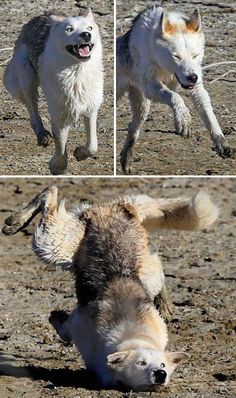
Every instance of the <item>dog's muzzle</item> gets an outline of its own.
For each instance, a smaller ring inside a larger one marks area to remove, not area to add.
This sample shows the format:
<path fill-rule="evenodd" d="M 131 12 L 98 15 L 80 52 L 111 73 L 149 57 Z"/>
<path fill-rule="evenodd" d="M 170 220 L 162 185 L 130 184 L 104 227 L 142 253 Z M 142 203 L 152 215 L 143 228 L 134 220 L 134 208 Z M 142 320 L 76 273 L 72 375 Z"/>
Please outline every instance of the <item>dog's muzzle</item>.
<path fill-rule="evenodd" d="M 80 34 L 80 40 L 78 44 L 72 45 L 67 45 L 66 48 L 67 51 L 74 56 L 83 61 L 85 61 L 89 60 L 91 56 L 91 52 L 95 44 L 91 43 L 91 34 L 88 32 L 84 32 Z"/>
<path fill-rule="evenodd" d="M 187 76 L 187 80 L 189 81 L 189 84 L 183 84 L 178 77 L 176 73 L 175 76 L 177 80 L 181 86 L 181 87 L 185 89 L 192 90 L 196 85 L 198 81 L 198 75 L 194 73 L 192 73 Z"/>
<path fill-rule="evenodd" d="M 162 369 L 158 369 L 153 372 L 154 383 L 157 384 L 164 384 L 166 380 L 167 375 L 166 371 Z"/>

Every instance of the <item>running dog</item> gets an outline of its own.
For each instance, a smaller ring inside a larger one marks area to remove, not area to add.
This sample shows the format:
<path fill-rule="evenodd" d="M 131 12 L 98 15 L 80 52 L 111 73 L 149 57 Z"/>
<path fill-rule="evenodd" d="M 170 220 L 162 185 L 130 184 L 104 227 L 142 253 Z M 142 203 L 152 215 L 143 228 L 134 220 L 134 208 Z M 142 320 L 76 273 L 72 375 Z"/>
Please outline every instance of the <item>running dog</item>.
<path fill-rule="evenodd" d="M 31 125 L 37 137 L 38 145 L 47 146 L 50 142 L 50 134 L 44 127 L 38 111 L 38 85 L 42 86 L 47 103 L 50 116 L 52 133 L 55 145 L 55 153 L 50 163 L 50 170 L 52 174 L 61 174 L 66 170 L 68 161 L 66 146 L 69 130 L 73 122 L 78 121 L 79 117 L 83 116 L 86 129 L 87 139 L 85 147 L 80 146 L 75 149 L 74 156 L 79 161 L 93 155 L 97 152 L 97 142 L 96 123 L 98 111 L 103 99 L 103 79 L 102 46 L 98 27 L 95 22 L 91 9 L 84 9 L 78 17 L 68 17 L 53 15 L 49 13 L 35 17 L 24 25 L 16 42 L 12 59 L 7 67 L 4 77 L 4 83 L 11 96 L 22 102 L 26 107 L 29 113 Z"/>
<path fill-rule="evenodd" d="M 141 129 L 149 113 L 150 101 L 160 102 L 171 107 L 174 115 L 175 129 L 178 134 L 187 138 L 190 133 L 191 116 L 189 111 L 180 95 L 175 91 L 179 86 L 188 91 L 211 136 L 216 152 L 222 157 L 229 157 L 232 153 L 223 134 L 213 111 L 209 95 L 203 85 L 202 69 L 201 65 L 204 57 L 204 34 L 202 30 L 200 14 L 196 9 L 190 17 L 180 13 L 172 11 L 168 12 L 158 5 L 146 9 L 135 18 L 131 29 L 117 39 L 117 100 L 121 98 L 125 92 L 128 92 L 133 116 L 128 128 L 128 133 L 124 147 L 121 153 L 121 165 L 125 174 L 131 173 L 132 151 L 137 140 Z"/>
<path fill-rule="evenodd" d="M 201 192 L 190 199 L 179 198 L 171 199 L 152 199 L 145 195 L 122 198 L 113 202 L 99 205 L 84 205 L 70 212 L 66 211 L 64 201 L 57 203 L 57 187 L 50 187 L 36 196 L 24 209 L 7 218 L 3 231 L 4 235 L 12 235 L 28 225 L 35 216 L 41 212 L 42 217 L 33 237 L 33 250 L 44 262 L 70 269 L 74 272 L 78 302 L 77 308 L 69 315 L 61 311 L 51 313 L 50 321 L 62 339 L 74 342 L 81 354 L 87 368 L 95 371 L 103 386 L 116 387 L 121 384 L 131 389 L 144 390 L 154 389 L 159 385 L 167 385 L 171 374 L 179 362 L 190 356 L 183 352 L 166 352 L 168 338 L 166 325 L 161 315 L 165 315 L 168 308 L 168 302 L 165 291 L 163 270 L 158 255 L 150 253 L 147 233 L 160 229 L 195 230 L 207 227 L 215 221 L 218 216 L 218 210 L 206 193 Z M 162 302 L 158 312 L 153 302 L 157 294 Z"/>

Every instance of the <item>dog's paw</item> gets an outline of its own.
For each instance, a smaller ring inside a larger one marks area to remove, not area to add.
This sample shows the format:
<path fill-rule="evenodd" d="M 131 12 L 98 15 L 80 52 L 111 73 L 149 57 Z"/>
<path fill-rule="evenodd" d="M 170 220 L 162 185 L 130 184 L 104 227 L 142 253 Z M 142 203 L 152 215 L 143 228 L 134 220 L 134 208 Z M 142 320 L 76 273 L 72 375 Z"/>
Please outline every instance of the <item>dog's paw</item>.
<path fill-rule="evenodd" d="M 49 318 L 49 321 L 55 329 L 58 333 L 58 331 L 63 325 L 65 323 L 69 316 L 66 311 L 60 310 L 54 310 L 56 311 L 52 311 Z"/>
<path fill-rule="evenodd" d="M 64 173 L 66 171 L 68 162 L 67 159 L 67 154 L 63 155 L 65 156 L 59 157 L 55 156 L 51 159 L 50 164 L 50 170 L 51 174 L 56 175 L 60 175 Z"/>
<path fill-rule="evenodd" d="M 121 151 L 120 156 L 120 161 L 123 173 L 126 175 L 130 175 L 132 174 L 133 152 L 131 147 L 127 148 L 125 148 Z"/>
<path fill-rule="evenodd" d="M 219 154 L 218 155 L 224 159 L 229 158 L 235 159 L 236 157 L 236 149 L 229 146 L 228 145 L 226 140 L 224 139 L 226 138 L 222 138 L 222 140 L 218 140 L 214 147 L 215 151 Z"/>
<path fill-rule="evenodd" d="M 21 219 L 18 213 L 12 215 L 5 220 L 5 224 L 3 228 L 2 229 L 3 234 L 8 236 L 16 233 L 21 229 L 22 225 Z"/>
<path fill-rule="evenodd" d="M 188 108 L 185 107 L 180 110 L 182 111 L 178 110 L 177 112 L 174 112 L 174 116 L 175 128 L 176 133 L 184 138 L 189 138 L 191 131 L 191 124 L 192 122 L 190 113 L 188 109 Z"/>
<path fill-rule="evenodd" d="M 46 129 L 43 134 L 37 137 L 38 145 L 41 146 L 45 147 L 49 146 L 52 142 L 52 137 L 48 131 Z"/>
<path fill-rule="evenodd" d="M 60 338 L 65 342 L 69 344 L 73 343 L 72 342 L 71 337 L 67 334 L 65 332 L 65 328 L 64 326 L 69 317 L 69 314 L 65 311 L 59 310 L 57 311 L 52 311 L 49 318 L 49 321 L 53 327 L 56 331 Z"/>
<path fill-rule="evenodd" d="M 78 162 L 79 161 L 86 160 L 87 158 L 92 156 L 95 155 L 96 152 L 95 151 L 93 152 L 89 150 L 85 147 L 81 146 L 79 146 L 75 148 L 74 152 L 74 156 Z"/>

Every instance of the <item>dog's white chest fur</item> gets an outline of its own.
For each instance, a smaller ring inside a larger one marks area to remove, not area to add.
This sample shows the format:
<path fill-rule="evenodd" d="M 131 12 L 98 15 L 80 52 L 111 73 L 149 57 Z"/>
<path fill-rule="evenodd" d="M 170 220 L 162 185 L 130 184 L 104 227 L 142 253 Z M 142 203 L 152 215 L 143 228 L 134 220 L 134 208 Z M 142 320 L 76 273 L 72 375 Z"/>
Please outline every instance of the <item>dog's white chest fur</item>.
<path fill-rule="evenodd" d="M 92 110 L 98 106 L 97 102 L 99 98 L 93 95 L 97 90 L 97 94 L 100 98 L 101 95 L 99 91 L 96 86 L 96 82 L 93 76 L 89 73 L 86 67 L 87 65 L 83 65 L 78 66 L 74 66 L 66 69 L 59 73 L 57 77 L 65 109 L 65 119 L 71 119 L 75 121 L 79 118 L 80 114 L 89 114 Z"/>
<path fill-rule="evenodd" d="M 96 60 L 91 60 L 85 63 L 75 64 L 69 63 L 67 59 L 63 62 L 61 58 L 57 60 L 58 56 L 56 53 L 54 58 L 51 53 L 51 46 L 48 45 L 40 60 L 39 68 L 40 78 L 48 104 L 50 114 L 57 113 L 56 118 L 60 117 L 70 123 L 78 120 L 80 115 L 84 115 L 88 116 L 94 109 L 98 109 L 102 102 L 103 92 L 103 74 L 100 51 Z"/>

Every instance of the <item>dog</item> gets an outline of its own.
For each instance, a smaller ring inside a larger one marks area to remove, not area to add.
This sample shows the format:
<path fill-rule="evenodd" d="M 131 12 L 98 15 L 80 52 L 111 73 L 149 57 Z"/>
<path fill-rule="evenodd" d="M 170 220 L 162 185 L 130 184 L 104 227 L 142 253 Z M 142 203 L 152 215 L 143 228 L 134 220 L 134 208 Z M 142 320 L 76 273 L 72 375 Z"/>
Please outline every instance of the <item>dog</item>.
<path fill-rule="evenodd" d="M 121 155 L 121 165 L 125 174 L 131 174 L 132 152 L 140 131 L 148 115 L 151 101 L 163 103 L 171 107 L 174 115 L 175 129 L 177 133 L 185 138 L 189 137 L 191 121 L 190 113 L 182 98 L 176 91 L 179 86 L 188 91 L 211 136 L 216 152 L 222 157 L 230 157 L 232 153 L 223 134 L 213 111 L 209 95 L 204 86 L 201 66 L 204 55 L 204 35 L 199 11 L 195 10 L 190 17 L 178 12 L 167 11 L 160 7 L 154 5 L 140 13 L 134 20 L 131 28 L 123 35 L 117 38 L 117 97 L 118 101 L 126 91 L 129 96 L 132 112 L 132 120 L 128 127 L 128 134 Z"/>
<path fill-rule="evenodd" d="M 55 147 L 55 153 L 50 162 L 50 170 L 52 174 L 63 174 L 67 167 L 68 159 L 66 147 L 69 130 L 73 123 L 83 116 L 86 130 L 87 140 L 85 147 L 79 146 L 74 151 L 75 158 L 80 161 L 94 155 L 97 151 L 97 137 L 96 128 L 97 114 L 103 100 L 103 79 L 102 46 L 100 35 L 91 10 L 88 8 L 82 11 L 78 17 L 66 17 L 49 13 L 35 17 L 24 25 L 16 42 L 13 56 L 5 71 L 4 82 L 6 88 L 13 98 L 17 99 L 25 105 L 29 113 L 31 125 L 36 135 L 38 144 L 46 147 L 51 141 L 49 133 L 44 127 L 38 111 L 38 86 L 41 84 L 46 100 L 51 121 L 51 126 Z"/>
<path fill-rule="evenodd" d="M 163 319 L 169 304 L 166 296 L 163 270 L 158 255 L 150 253 L 147 233 L 161 229 L 194 230 L 205 228 L 213 223 L 218 218 L 218 209 L 212 202 L 208 194 L 201 192 L 189 199 L 182 198 L 166 199 L 152 199 L 145 195 L 125 197 L 110 203 L 90 205 L 85 204 L 71 211 L 66 211 L 64 201 L 57 202 L 57 187 L 49 187 L 38 195 L 23 209 L 6 219 L 3 234 L 11 235 L 26 227 L 39 212 L 43 214 L 33 236 L 33 249 L 42 261 L 74 271 L 78 306 L 70 315 L 60 311 L 52 312 L 50 321 L 62 339 L 75 343 L 88 369 L 95 371 L 102 385 L 106 387 L 117 387 L 121 385 L 139 391 L 155 389 L 160 385 L 167 385 L 173 371 L 180 362 L 190 356 L 184 352 L 166 352 L 168 337 L 166 324 Z M 159 295 L 164 304 L 157 310 L 154 304 L 154 298 Z"/>

